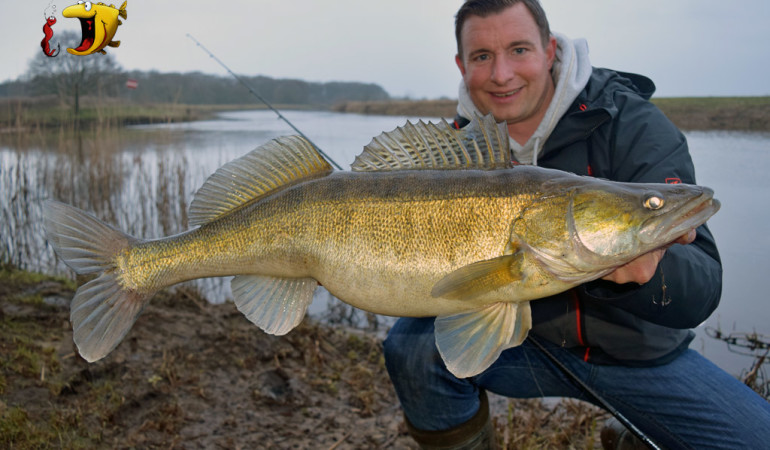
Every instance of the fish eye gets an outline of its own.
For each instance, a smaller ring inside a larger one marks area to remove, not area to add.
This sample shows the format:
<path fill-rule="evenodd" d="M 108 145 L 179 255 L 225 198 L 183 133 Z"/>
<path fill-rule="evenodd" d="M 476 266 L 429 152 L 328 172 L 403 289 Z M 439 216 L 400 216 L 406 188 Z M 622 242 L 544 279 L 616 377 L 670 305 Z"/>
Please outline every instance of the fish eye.
<path fill-rule="evenodd" d="M 650 195 L 644 200 L 643 205 L 646 209 L 651 210 L 657 210 L 663 207 L 665 202 L 663 198 L 656 195 Z"/>
<path fill-rule="evenodd" d="M 85 9 L 86 11 L 90 11 L 92 7 L 92 3 L 90 2 L 85 2 Z"/>

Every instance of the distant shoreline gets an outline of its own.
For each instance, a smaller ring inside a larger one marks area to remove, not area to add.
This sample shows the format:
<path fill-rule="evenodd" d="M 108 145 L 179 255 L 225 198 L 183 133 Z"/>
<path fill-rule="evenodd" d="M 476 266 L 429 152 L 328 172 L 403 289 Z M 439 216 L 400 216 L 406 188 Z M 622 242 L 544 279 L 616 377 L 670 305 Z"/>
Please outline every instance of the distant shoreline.
<path fill-rule="evenodd" d="M 653 103 L 661 109 L 680 129 L 688 131 L 701 130 L 718 130 L 763 132 L 770 131 L 770 97 L 694 97 L 692 98 L 652 98 Z M 449 119 L 454 118 L 457 100 L 392 100 L 390 101 L 364 102 L 350 101 L 333 106 L 332 111 L 351 113 L 387 115 L 401 115 L 423 117 L 443 117 Z"/>
<path fill-rule="evenodd" d="M 0 134 L 28 133 L 62 128 L 99 129 L 141 124 L 184 122 L 210 118 L 224 110 L 264 109 L 263 105 L 196 105 L 163 103 L 153 104 L 128 103 L 114 100 L 83 99 L 77 121 L 71 108 L 50 97 L 0 99 Z M 695 97 L 691 98 L 653 98 L 653 102 L 683 131 L 712 130 L 766 132 L 770 131 L 770 97 Z M 442 117 L 451 120 L 455 115 L 457 101 L 452 99 L 428 100 L 351 101 L 339 103 L 331 107 L 312 105 L 274 105 L 280 110 L 328 110 L 345 113 L 380 115 L 394 115 L 430 118 Z"/>

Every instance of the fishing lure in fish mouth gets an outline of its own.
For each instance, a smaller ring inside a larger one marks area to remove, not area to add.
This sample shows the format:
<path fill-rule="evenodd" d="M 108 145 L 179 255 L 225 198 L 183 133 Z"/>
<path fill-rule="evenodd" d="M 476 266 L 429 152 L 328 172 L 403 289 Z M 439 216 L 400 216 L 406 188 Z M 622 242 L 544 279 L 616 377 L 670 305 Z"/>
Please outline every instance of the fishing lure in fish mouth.
<path fill-rule="evenodd" d="M 60 44 L 57 44 L 57 49 L 55 50 L 51 48 L 49 42 L 53 35 L 53 31 L 51 27 L 56 23 L 56 19 L 53 15 L 46 18 L 46 22 L 43 27 L 43 31 L 45 35 L 44 39 L 41 42 L 41 46 L 45 55 L 49 57 L 55 57 L 59 54 L 60 50 Z"/>

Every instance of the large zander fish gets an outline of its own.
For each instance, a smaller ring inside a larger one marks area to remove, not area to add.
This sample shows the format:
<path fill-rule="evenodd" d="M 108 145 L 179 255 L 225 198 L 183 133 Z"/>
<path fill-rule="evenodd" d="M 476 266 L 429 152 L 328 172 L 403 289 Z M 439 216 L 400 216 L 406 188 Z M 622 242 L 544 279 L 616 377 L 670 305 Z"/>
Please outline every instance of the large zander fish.
<path fill-rule="evenodd" d="M 532 325 L 529 301 L 548 296 L 600 277 L 643 254 L 668 243 L 703 223 L 720 208 L 709 188 L 691 185 L 639 184 L 613 182 L 536 167 L 512 166 L 506 127 L 489 117 L 477 119 L 462 131 L 447 124 L 412 123 L 375 138 L 353 164 L 353 171 L 335 172 L 306 139 L 295 136 L 279 138 L 222 167 L 209 178 L 193 199 L 189 216 L 194 229 L 162 239 L 139 241 L 71 206 L 48 200 L 45 209 L 45 230 L 57 254 L 77 272 L 98 274 L 76 292 L 71 308 L 75 344 L 88 362 L 102 358 L 120 343 L 155 291 L 183 281 L 203 277 L 235 276 L 231 285 L 236 306 L 246 317 L 269 334 L 284 335 L 300 323 L 319 283 L 340 299 L 363 310 L 391 316 L 435 316 L 436 343 L 450 371 L 460 377 L 473 376 L 491 365 L 504 349 L 521 344 Z"/>

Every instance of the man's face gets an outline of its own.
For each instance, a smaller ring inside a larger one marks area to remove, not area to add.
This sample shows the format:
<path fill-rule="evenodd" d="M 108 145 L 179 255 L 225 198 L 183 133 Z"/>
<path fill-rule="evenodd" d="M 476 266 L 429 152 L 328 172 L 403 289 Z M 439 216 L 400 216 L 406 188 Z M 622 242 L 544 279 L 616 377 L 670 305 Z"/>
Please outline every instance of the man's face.
<path fill-rule="evenodd" d="M 492 113 L 496 120 L 507 122 L 514 138 L 523 138 L 524 142 L 535 130 L 544 116 L 554 92 L 553 82 L 550 73 L 556 50 L 556 40 L 551 38 L 544 49 L 539 31 L 531 14 L 524 4 L 519 3 L 498 14 L 486 17 L 470 16 L 463 25 L 461 31 L 462 56 L 458 55 L 456 61 L 474 104 L 484 114 Z"/>

